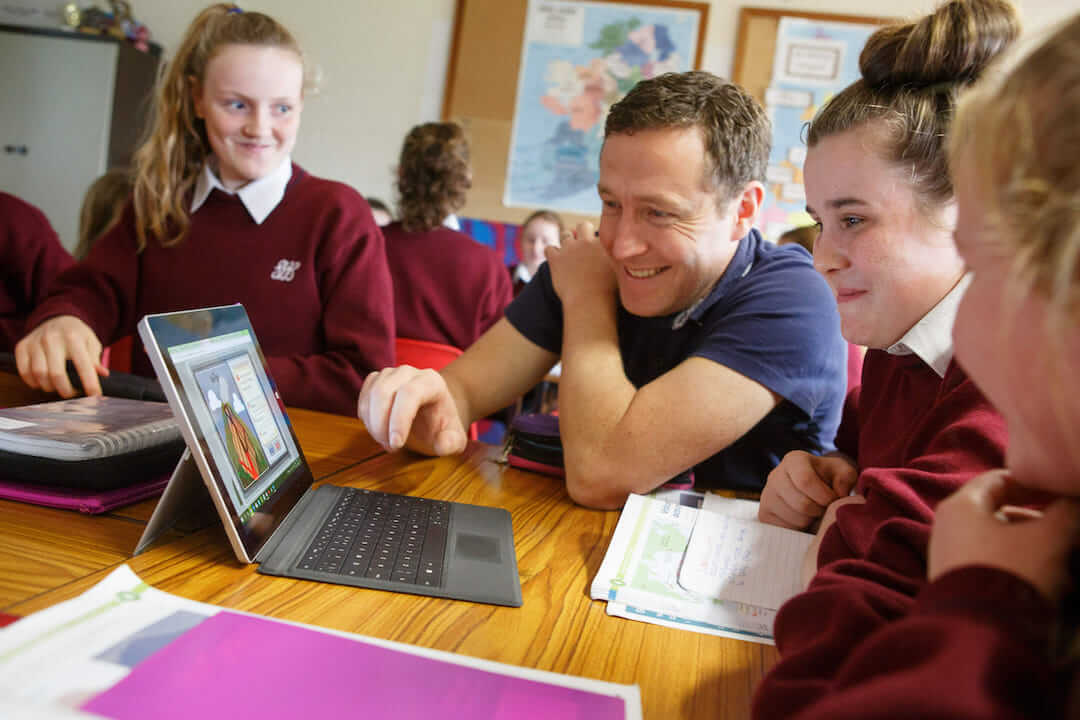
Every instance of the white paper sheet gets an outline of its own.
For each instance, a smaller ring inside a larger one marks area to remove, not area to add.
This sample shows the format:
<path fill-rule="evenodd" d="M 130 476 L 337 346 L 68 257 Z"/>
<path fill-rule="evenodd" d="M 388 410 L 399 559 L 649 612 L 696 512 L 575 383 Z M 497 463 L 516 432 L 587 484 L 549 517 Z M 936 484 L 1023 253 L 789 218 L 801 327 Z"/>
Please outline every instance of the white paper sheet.
<path fill-rule="evenodd" d="M 707 497 L 692 533 L 679 574 L 679 584 L 686 590 L 718 599 L 776 610 L 789 598 L 801 590 L 800 581 L 803 559 L 813 539 L 813 535 L 761 523 L 756 519 L 757 503 L 712 497 Z"/>
<path fill-rule="evenodd" d="M 608 602 L 609 614 L 667 626 L 772 645 L 772 628 L 775 611 L 742 603 L 727 602 L 687 590 L 678 583 L 678 574 L 695 524 L 701 513 L 697 508 L 647 496 L 631 495 L 625 506 L 601 566 L 591 586 L 591 596 Z M 741 512 L 749 512 L 745 506 L 739 505 Z"/>

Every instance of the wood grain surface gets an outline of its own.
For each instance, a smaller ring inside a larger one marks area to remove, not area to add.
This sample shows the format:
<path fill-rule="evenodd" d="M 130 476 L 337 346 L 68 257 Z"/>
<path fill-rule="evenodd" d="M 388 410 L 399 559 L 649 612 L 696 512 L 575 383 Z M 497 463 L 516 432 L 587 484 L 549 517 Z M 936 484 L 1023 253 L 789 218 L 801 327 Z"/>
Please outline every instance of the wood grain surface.
<path fill-rule="evenodd" d="M 157 589 L 203 602 L 321 626 L 535 668 L 640 686 L 645 718 L 743 718 L 748 715 L 754 685 L 778 657 L 773 647 L 713 637 L 607 616 L 605 603 L 589 599 L 588 587 L 599 566 L 618 519 L 618 512 L 586 510 L 569 501 L 562 480 L 513 469 L 498 463 L 499 448 L 473 442 L 461 456 L 433 459 L 406 453 L 384 454 L 356 419 L 296 409 L 288 412 L 315 477 L 325 482 L 504 508 L 511 513 L 524 603 L 521 608 L 509 608 L 265 576 L 237 562 L 219 525 L 186 535 L 174 532 L 134 559 L 130 555 L 157 500 L 145 501 L 99 517 L 0 500 L 0 612 L 22 616 L 78 595 L 124 562 Z M 0 372 L 0 399 L 32 399 Z"/>
<path fill-rule="evenodd" d="M 114 567 L 129 558 L 143 529 L 143 524 L 122 518 L 85 516 L 75 512 L 0 500 L 0 611 L 14 603 L 35 597 L 51 589 L 62 586 L 97 570 Z"/>
<path fill-rule="evenodd" d="M 263 576 L 235 559 L 220 527 L 176 538 L 126 562 L 155 588 L 189 598 L 256 613 L 535 668 L 640 686 L 646 718 L 743 718 L 748 715 L 753 686 L 777 658 L 773 647 L 696 634 L 607 616 L 605 603 L 589 599 L 588 590 L 618 519 L 618 513 L 583 509 L 569 501 L 561 480 L 516 470 L 497 463 L 498 448 L 472 442 L 464 455 L 430 460 L 406 453 L 376 455 L 336 473 L 329 481 L 340 484 L 506 508 L 511 513 L 524 603 L 521 608 L 509 608 Z M 51 592 L 28 595 L 19 602 L 0 605 L 0 611 L 23 615 L 83 592 L 124 559 L 125 537 L 116 527 L 128 522 L 138 534 L 139 524 L 115 518 L 92 518 L 103 523 L 91 539 L 102 546 L 114 543 L 112 556 L 103 547 L 81 552 L 76 537 L 61 543 L 50 559 L 56 573 L 65 572 L 68 581 Z M 58 530 L 26 540 L 41 553 L 58 539 Z M 15 583 L 6 563 L 0 570 L 0 589 Z M 9 527 L 0 514 L 0 543 L 8 544 Z M 32 524 L 54 525 L 59 518 L 38 517 Z"/>

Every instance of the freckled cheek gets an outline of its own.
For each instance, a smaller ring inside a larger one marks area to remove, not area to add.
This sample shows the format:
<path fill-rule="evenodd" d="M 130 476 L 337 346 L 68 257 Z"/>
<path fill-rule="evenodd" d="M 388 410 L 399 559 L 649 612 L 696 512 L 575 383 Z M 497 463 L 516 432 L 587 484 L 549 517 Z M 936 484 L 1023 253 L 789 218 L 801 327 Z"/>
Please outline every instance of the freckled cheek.
<path fill-rule="evenodd" d="M 861 282 L 873 287 L 888 288 L 887 292 L 904 294 L 909 280 L 914 280 L 916 284 L 925 272 L 919 271 L 912 276 L 910 270 L 912 266 L 910 259 L 896 255 L 889 251 L 889 246 L 867 237 L 864 242 L 861 238 L 857 243 L 851 243 L 846 254 L 847 263 Z"/>

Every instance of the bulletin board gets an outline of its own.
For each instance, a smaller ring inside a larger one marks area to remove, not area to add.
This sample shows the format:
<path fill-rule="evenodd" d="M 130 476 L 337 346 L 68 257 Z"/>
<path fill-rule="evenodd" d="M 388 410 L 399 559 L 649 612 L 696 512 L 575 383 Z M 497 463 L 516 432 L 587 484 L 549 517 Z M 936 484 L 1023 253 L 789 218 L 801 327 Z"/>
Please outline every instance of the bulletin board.
<path fill-rule="evenodd" d="M 527 208 L 504 206 L 503 195 L 508 171 L 519 73 L 527 18 L 528 0 L 457 0 L 450 59 L 448 66 L 442 115 L 444 120 L 457 122 L 463 126 L 470 141 L 473 176 L 473 185 L 460 216 L 519 224 L 532 210 Z M 689 9 L 700 13 L 701 31 L 692 67 L 700 67 L 708 16 L 708 4 L 703 2 L 682 2 L 675 0 L 593 0 L 602 2 Z M 564 219 L 570 227 L 582 220 L 596 222 L 596 218 L 563 212 Z"/>
<path fill-rule="evenodd" d="M 897 18 L 835 14 L 746 7 L 740 9 L 732 77 L 733 81 L 743 87 L 764 104 L 766 90 L 770 84 L 776 47 L 777 30 L 782 17 L 794 17 L 827 22 L 881 25 L 897 22 Z"/>
<path fill-rule="evenodd" d="M 768 240 L 776 241 L 786 230 L 814 223 L 805 210 L 806 200 L 803 170 L 806 155 L 805 128 L 816 113 L 832 97 L 860 77 L 858 59 L 866 42 L 881 25 L 896 22 L 888 18 L 797 12 L 743 7 L 740 14 L 732 79 L 758 99 L 767 109 L 772 125 L 771 150 L 765 176 L 765 195 L 755 224 Z"/>

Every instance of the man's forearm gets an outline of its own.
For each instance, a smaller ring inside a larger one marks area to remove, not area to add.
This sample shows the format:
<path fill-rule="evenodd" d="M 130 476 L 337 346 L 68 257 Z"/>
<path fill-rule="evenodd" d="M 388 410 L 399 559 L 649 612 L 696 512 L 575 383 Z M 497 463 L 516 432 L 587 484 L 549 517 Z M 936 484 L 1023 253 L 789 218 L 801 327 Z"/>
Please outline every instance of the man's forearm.
<path fill-rule="evenodd" d="M 621 481 L 628 476 L 619 466 L 618 434 L 620 422 L 626 414 L 636 394 L 636 389 L 626 376 L 619 349 L 614 299 L 607 302 L 577 303 L 574 309 L 565 308 L 562 362 L 563 366 L 559 395 L 561 436 L 563 441 L 568 491 L 575 500 L 585 505 L 597 507 L 621 507 L 629 491 Z"/>

